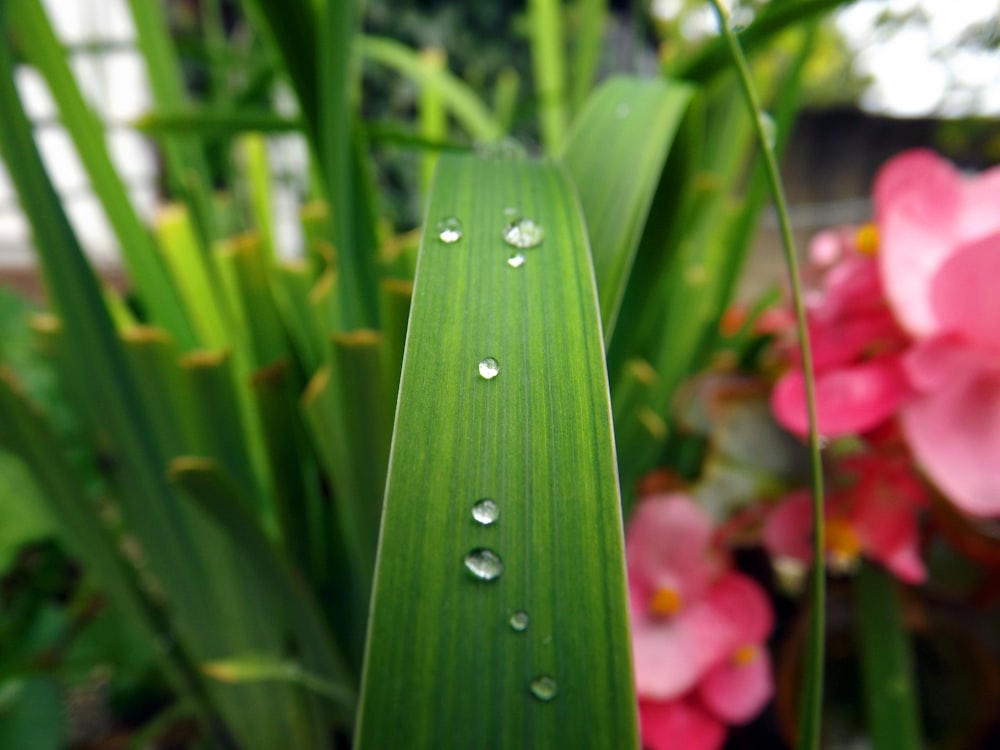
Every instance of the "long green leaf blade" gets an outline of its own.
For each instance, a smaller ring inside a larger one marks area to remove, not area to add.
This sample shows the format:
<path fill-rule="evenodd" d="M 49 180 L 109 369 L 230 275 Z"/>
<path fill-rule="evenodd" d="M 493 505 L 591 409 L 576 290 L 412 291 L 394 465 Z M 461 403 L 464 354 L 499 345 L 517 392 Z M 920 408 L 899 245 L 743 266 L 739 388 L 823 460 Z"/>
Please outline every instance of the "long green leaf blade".
<path fill-rule="evenodd" d="M 693 94 L 691 86 L 676 82 L 620 77 L 607 82 L 588 101 L 568 139 L 563 160 L 576 183 L 587 220 L 600 299 L 601 314 L 606 338 L 610 339 L 643 231 L 666 158 Z"/>
<path fill-rule="evenodd" d="M 425 225 L 433 228 L 441 217 L 457 216 L 465 226 L 460 240 L 448 245 L 431 231 L 423 238 L 406 348 L 384 511 L 357 735 L 357 747 L 626 748 L 638 746 L 629 646 L 621 519 L 601 329 L 586 233 L 571 181 L 558 165 L 444 156 L 439 164 Z M 541 246 L 523 250 L 527 262 L 516 268 L 506 263 L 513 250 L 503 242 L 504 208 L 514 205 L 545 228 Z M 472 504 L 488 496 L 498 505 L 499 519 L 488 526 L 473 521 Z M 502 559 L 503 572 L 493 580 L 481 580 L 470 571 L 497 572 L 486 548 Z M 519 610 L 528 614 L 528 629 L 518 632 L 508 621 Z M 495 357 L 500 372 L 490 380 L 490 363 L 480 363 Z M 398 637 L 404 622 L 408 637 Z"/>
<path fill-rule="evenodd" d="M 861 653 L 863 682 L 868 724 L 874 750 L 914 750 L 923 746 L 910 639 L 902 618 L 901 604 L 896 584 L 887 573 L 866 564 L 862 567 L 855 582 L 856 606 Z"/>

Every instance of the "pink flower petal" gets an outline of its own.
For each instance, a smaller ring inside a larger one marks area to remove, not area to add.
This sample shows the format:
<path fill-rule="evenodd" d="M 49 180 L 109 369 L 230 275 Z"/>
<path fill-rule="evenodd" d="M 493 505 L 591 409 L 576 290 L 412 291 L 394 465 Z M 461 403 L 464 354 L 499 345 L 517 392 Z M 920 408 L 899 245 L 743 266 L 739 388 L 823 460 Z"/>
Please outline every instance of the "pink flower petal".
<path fill-rule="evenodd" d="M 914 345 L 903 356 L 903 367 L 909 381 L 918 392 L 931 392 L 939 390 L 971 371 L 990 369 L 996 358 L 988 352 L 970 347 L 961 342 L 957 334 L 952 333 L 934 337 Z"/>
<path fill-rule="evenodd" d="M 886 356 L 850 367 L 846 367 L 820 374 L 817 379 L 816 395 L 819 433 L 829 437 L 861 433 L 877 426 L 891 416 L 909 395 L 910 389 L 898 357 Z M 799 372 L 788 372 L 777 382 L 772 394 L 772 409 L 779 423 L 792 432 L 803 435 L 808 433 L 808 418 L 805 399 L 804 379 Z"/>
<path fill-rule="evenodd" d="M 728 622 L 732 630 L 730 652 L 747 643 L 759 643 L 767 638 L 773 627 L 773 614 L 769 599 L 758 583 L 746 575 L 736 572 L 728 572 L 719 579 L 706 598 L 706 602 L 713 612 L 713 616 Z"/>
<path fill-rule="evenodd" d="M 964 184 L 962 207 L 958 230 L 960 239 L 975 240 L 1000 230 L 1000 213 L 996 210 L 1000 202 L 1000 167 L 994 167 L 969 180 Z"/>
<path fill-rule="evenodd" d="M 700 597 L 719 569 L 719 559 L 709 552 L 713 531 L 711 519 L 686 495 L 676 493 L 653 496 L 643 499 L 632 514 L 627 530 L 626 545 L 630 587 L 636 597 L 647 600 L 661 587 L 668 587 L 680 594 L 683 603 Z"/>
<path fill-rule="evenodd" d="M 874 189 L 875 210 L 880 232 L 879 264 L 886 295 L 903 327 L 914 335 L 925 336 L 937 332 L 938 324 L 930 304 L 930 284 L 934 274 L 943 261 L 953 252 L 959 229 L 964 188 L 961 176 L 948 162 L 928 151 L 909 151 L 888 162 L 877 177 Z"/>
<path fill-rule="evenodd" d="M 957 379 L 942 390 L 913 401 L 902 410 L 902 426 L 909 445 L 920 465 L 939 488 L 958 508 L 973 515 L 1000 516 L 1000 379 L 998 373 L 979 370 Z"/>
<path fill-rule="evenodd" d="M 772 697 L 774 688 L 770 659 L 765 649 L 757 647 L 751 661 L 741 665 L 730 660 L 722 664 L 710 672 L 699 686 L 699 695 L 705 705 L 719 718 L 729 724 L 742 724 L 756 716 Z"/>
<path fill-rule="evenodd" d="M 765 523 L 762 534 L 762 541 L 768 552 L 775 557 L 784 557 L 808 563 L 812 560 L 813 552 L 812 534 L 813 524 L 813 517 L 811 495 L 806 491 L 796 491 L 785 498 L 770 512 Z"/>
<path fill-rule="evenodd" d="M 643 748 L 650 750 L 717 750 L 722 747 L 726 736 L 726 729 L 724 725 L 690 699 L 667 701 L 650 701 L 640 700 L 639 705 L 639 716 Z"/>
<path fill-rule="evenodd" d="M 942 329 L 960 334 L 967 343 L 1000 352 L 1000 298 L 995 285 L 1000 275 L 1000 231 L 963 246 L 942 263 L 933 280 L 931 288 L 931 303 Z M 1000 214 L 1000 202 L 993 209 Z"/>

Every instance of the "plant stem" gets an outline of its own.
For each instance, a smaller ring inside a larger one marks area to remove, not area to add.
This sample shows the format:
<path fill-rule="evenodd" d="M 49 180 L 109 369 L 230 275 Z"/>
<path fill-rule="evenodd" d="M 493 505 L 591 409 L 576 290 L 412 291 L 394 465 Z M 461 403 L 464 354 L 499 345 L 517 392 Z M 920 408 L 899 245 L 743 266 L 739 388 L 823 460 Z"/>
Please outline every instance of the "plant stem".
<path fill-rule="evenodd" d="M 726 40 L 753 123 L 755 134 L 761 148 L 767 179 L 775 201 L 786 265 L 789 273 L 803 373 L 809 426 L 809 449 L 812 479 L 814 558 L 812 577 L 812 607 L 807 645 L 804 692 L 799 712 L 800 721 L 797 747 L 801 750 L 818 750 L 822 720 L 825 614 L 825 565 L 823 541 L 825 534 L 823 512 L 823 479 L 815 397 L 815 381 L 798 265 L 784 191 L 775 157 L 764 130 L 763 112 L 747 61 L 731 28 L 721 0 L 711 0 L 719 22 L 721 33 Z"/>

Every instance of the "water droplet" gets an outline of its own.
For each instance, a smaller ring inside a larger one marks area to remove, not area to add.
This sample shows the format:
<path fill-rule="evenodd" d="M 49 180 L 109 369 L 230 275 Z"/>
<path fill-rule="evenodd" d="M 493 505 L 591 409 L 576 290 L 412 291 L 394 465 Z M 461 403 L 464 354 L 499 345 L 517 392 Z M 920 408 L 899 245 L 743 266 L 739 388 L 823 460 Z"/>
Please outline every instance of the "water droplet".
<path fill-rule="evenodd" d="M 497 521 L 499 514 L 499 508 L 495 501 L 489 498 L 483 498 L 475 503 L 472 507 L 472 515 L 475 521 L 482 525 L 490 525 Z"/>
<path fill-rule="evenodd" d="M 503 231 L 503 239 L 507 244 L 520 249 L 532 248 L 540 245 L 544 238 L 544 232 L 543 227 L 530 218 L 521 218 L 508 224 Z"/>
<path fill-rule="evenodd" d="M 483 379 L 490 380 L 496 377 L 499 373 L 499 363 L 494 357 L 486 357 L 479 362 L 478 367 L 479 374 Z"/>
<path fill-rule="evenodd" d="M 503 213 L 505 218 L 508 222 L 512 222 L 519 218 L 520 213 L 518 208 L 513 206 L 509 206 L 504 209 Z"/>
<path fill-rule="evenodd" d="M 541 701 L 547 702 L 552 700 L 556 697 L 558 690 L 558 686 L 556 681 L 553 677 L 546 675 L 541 675 L 533 680 L 529 686 L 530 691 L 534 697 Z"/>
<path fill-rule="evenodd" d="M 527 612 L 523 611 L 517 611 L 510 616 L 509 621 L 510 627 L 517 632 L 522 632 L 527 629 L 529 622 L 529 616 Z"/>
<path fill-rule="evenodd" d="M 626 118 L 630 113 L 630 106 L 626 103 L 623 102 L 618 104 L 615 110 L 615 114 L 617 118 L 622 119 Z"/>
<path fill-rule="evenodd" d="M 500 556 L 488 548 L 476 548 L 469 552 L 464 559 L 465 566 L 472 575 L 481 580 L 492 581 L 499 577 L 503 571 L 503 564 Z"/>
<path fill-rule="evenodd" d="M 777 135 L 777 127 L 775 122 L 771 115 L 765 112 L 760 112 L 759 119 L 761 129 L 764 135 L 764 139 L 768 149 L 772 150 L 775 148 Z"/>
<path fill-rule="evenodd" d="M 458 241 L 462 237 L 463 229 L 460 220 L 455 217 L 448 217 L 439 221 L 437 225 L 438 236 L 441 241 L 447 244 L 452 244 Z"/>
<path fill-rule="evenodd" d="M 526 256 L 522 253 L 518 252 L 518 253 L 513 254 L 508 258 L 507 263 L 511 268 L 519 268 L 524 265 L 526 261 Z"/>

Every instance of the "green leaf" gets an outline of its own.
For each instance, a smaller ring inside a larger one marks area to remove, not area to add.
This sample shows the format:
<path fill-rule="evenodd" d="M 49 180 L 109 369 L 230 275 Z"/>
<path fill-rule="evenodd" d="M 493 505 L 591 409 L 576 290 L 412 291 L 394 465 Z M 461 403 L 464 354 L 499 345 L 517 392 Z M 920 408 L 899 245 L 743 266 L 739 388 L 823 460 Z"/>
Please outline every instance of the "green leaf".
<path fill-rule="evenodd" d="M 432 190 L 418 266 L 387 485 L 356 744 L 361 750 L 391 747 L 425 748 L 636 747 L 638 743 L 630 658 L 622 530 L 601 329 L 586 234 L 572 182 L 557 164 L 442 156 Z M 506 263 L 513 249 L 503 242 L 504 209 L 512 204 L 542 225 L 545 235 L 541 246 L 524 250 L 527 263 L 516 269 Z M 503 571 L 496 580 L 477 580 L 462 561 L 478 548 L 488 548 L 502 559 Z M 486 527 L 473 521 L 471 505 L 488 496 L 500 508 L 497 522 Z M 457 216 L 465 227 L 458 242 L 445 245 L 436 235 L 437 220 Z M 494 379 L 483 379 L 478 368 L 485 357 L 496 358 L 500 370 Z M 530 622 L 522 633 L 510 627 L 510 616 L 524 610 Z"/>
<path fill-rule="evenodd" d="M 31 748 L 35 750 L 57 750 L 65 746 L 66 736 L 63 702 L 59 687 L 55 680 L 45 677 L 36 677 L 29 679 L 0 682 L 0 748 Z"/>
<path fill-rule="evenodd" d="M 568 127 L 568 103 L 569 95 L 565 65 L 566 52 L 564 39 L 562 3 L 558 0 L 528 0 L 528 23 L 540 129 L 542 142 L 548 152 L 553 153 L 560 149 Z"/>
<path fill-rule="evenodd" d="M 205 139 L 226 139 L 248 131 L 269 134 L 282 134 L 301 131 L 303 126 L 300 120 L 276 114 L 271 111 L 245 108 L 219 109 L 192 108 L 170 110 L 159 109 L 146 113 L 130 124 L 138 130 L 152 136 L 190 135 Z"/>
<path fill-rule="evenodd" d="M 666 159 L 692 97 L 693 89 L 685 84 L 663 80 L 647 80 L 619 77 L 606 82 L 589 100 L 577 119 L 567 142 L 563 160 L 577 187 L 586 218 L 599 294 L 602 320 L 607 341 L 612 338 L 618 310 L 628 282 L 635 257 Z"/>
<path fill-rule="evenodd" d="M 910 633 L 903 622 L 902 604 L 897 585 L 885 571 L 865 563 L 855 580 L 856 612 L 861 650 L 863 685 L 868 725 L 874 750 L 914 750 L 923 747 Z"/>
<path fill-rule="evenodd" d="M 54 525 L 39 495 L 38 489 L 31 475 L 9 454 L 0 451 L 0 537 L 0 573 L 6 570 L 23 546 L 53 535 Z"/>

